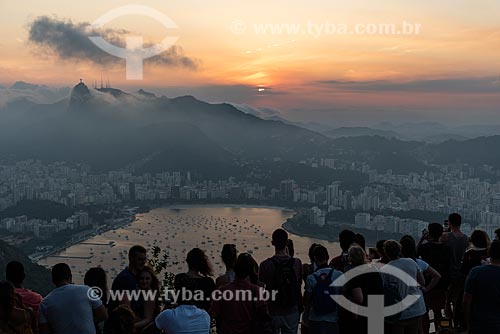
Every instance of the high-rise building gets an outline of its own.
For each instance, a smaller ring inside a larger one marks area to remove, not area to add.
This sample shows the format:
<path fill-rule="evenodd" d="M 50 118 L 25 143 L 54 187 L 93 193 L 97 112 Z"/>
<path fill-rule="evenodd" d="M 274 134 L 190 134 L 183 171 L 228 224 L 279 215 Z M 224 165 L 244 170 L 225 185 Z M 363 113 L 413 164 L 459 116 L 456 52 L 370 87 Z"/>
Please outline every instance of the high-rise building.
<path fill-rule="evenodd" d="M 368 213 L 357 213 L 355 216 L 355 227 L 360 228 L 367 228 L 370 222 L 370 214 Z"/>
<path fill-rule="evenodd" d="M 134 182 L 130 182 L 129 185 L 129 194 L 131 202 L 136 200 L 136 189 L 135 184 Z"/>
<path fill-rule="evenodd" d="M 290 179 L 286 180 L 281 181 L 280 186 L 280 190 L 281 198 L 282 200 L 291 201 L 293 200 L 293 191 L 295 187 L 295 181 Z"/>
<path fill-rule="evenodd" d="M 331 185 L 327 186 L 326 197 L 326 203 L 328 206 L 331 205 L 336 205 L 338 204 L 339 192 L 339 183 L 337 182 L 333 182 Z"/>

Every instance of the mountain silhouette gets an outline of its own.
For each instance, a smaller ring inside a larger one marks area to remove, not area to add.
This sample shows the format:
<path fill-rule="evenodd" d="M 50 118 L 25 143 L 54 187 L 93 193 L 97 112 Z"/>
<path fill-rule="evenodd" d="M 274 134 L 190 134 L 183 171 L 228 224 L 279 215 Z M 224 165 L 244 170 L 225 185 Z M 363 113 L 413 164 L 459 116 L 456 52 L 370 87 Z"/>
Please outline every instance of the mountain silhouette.
<path fill-rule="evenodd" d="M 27 158 L 37 158 L 49 161 L 87 162 L 99 170 L 119 169 L 129 165 L 140 171 L 157 171 L 173 169 L 209 170 L 211 175 L 241 173 L 242 161 L 279 158 L 285 160 L 296 160 L 306 158 L 314 154 L 325 155 L 331 148 L 332 141 L 321 134 L 277 121 L 268 121 L 242 112 L 229 104 L 212 104 L 201 101 L 192 96 L 183 96 L 174 98 L 160 97 L 143 91 L 133 94 L 114 88 L 90 88 L 81 82 L 73 88 L 69 99 L 53 104 L 32 104 L 7 108 L 2 116 L 6 121 L 0 123 L 0 153 Z M 16 135 L 21 131 L 23 136 Z"/>

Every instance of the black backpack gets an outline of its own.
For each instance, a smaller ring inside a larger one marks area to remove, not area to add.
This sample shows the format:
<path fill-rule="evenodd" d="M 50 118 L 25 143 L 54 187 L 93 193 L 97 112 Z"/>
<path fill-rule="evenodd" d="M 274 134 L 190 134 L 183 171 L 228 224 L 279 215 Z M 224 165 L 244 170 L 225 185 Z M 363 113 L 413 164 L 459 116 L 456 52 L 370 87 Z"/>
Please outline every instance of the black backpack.
<path fill-rule="evenodd" d="M 276 290 L 277 292 L 275 303 L 281 306 L 286 307 L 290 307 L 298 304 L 298 299 L 299 287 L 296 274 L 294 269 L 295 259 L 291 257 L 289 260 L 280 262 L 275 258 L 271 258 L 274 265 L 274 272 L 271 290 Z"/>

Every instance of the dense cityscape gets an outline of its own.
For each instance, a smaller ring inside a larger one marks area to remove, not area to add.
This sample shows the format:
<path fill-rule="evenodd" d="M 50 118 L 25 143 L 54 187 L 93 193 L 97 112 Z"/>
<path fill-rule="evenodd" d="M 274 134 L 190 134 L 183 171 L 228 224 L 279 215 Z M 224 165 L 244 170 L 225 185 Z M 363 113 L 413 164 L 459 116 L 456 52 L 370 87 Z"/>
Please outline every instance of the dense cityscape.
<path fill-rule="evenodd" d="M 282 205 L 298 208 L 310 208 L 308 223 L 320 226 L 351 223 L 357 228 L 418 236 L 430 222 L 415 218 L 400 218 L 395 215 L 384 215 L 383 211 L 401 212 L 412 210 L 447 213 L 456 211 L 461 212 L 468 223 L 462 227 L 469 234 L 474 227 L 484 230 L 491 236 L 500 223 L 500 182 L 492 183 L 474 176 L 475 170 L 466 166 L 432 166 L 439 171 L 396 175 L 390 170 L 381 173 L 362 163 L 349 163 L 332 159 L 314 159 L 300 163 L 310 165 L 312 173 L 316 168 L 345 169 L 359 171 L 368 176 L 368 182 L 357 191 L 344 190 L 342 180 L 332 180 L 332 184 L 304 186 L 285 176 L 279 183 L 279 187 L 271 188 L 232 177 L 217 181 L 193 179 L 190 172 L 166 171 L 162 173 L 137 175 L 129 171 L 113 171 L 97 174 L 91 173 L 89 166 L 84 164 L 74 166 L 64 163 L 45 164 L 38 160 L 29 160 L 13 162 L 3 162 L 0 166 L 0 212 L 25 200 L 50 200 L 75 209 L 73 215 L 64 220 L 53 220 L 29 219 L 24 215 L 13 217 L 5 217 L 1 220 L 0 228 L 13 233 L 33 233 L 35 237 L 47 238 L 58 231 L 78 229 L 92 224 L 92 220 L 82 207 L 105 205 L 119 207 L 132 203 L 151 202 L 159 203 L 177 200 L 187 203 L 209 201 L 213 203 L 229 201 L 243 204 L 247 202 Z M 329 214 L 339 210 L 354 210 L 356 214 L 354 221 L 338 221 L 328 218 Z"/>

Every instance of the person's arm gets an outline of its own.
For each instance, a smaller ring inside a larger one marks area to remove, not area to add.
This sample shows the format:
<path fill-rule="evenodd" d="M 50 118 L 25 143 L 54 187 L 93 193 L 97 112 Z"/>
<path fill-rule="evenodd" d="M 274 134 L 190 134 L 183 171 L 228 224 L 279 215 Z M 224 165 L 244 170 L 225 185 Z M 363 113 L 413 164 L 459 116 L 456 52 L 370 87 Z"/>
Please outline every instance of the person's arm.
<path fill-rule="evenodd" d="M 315 279 L 313 274 L 312 274 L 308 276 L 306 280 L 304 296 L 303 297 L 304 313 L 309 313 L 311 308 L 312 302 L 312 296 L 313 286 L 316 284 Z"/>
<path fill-rule="evenodd" d="M 425 279 L 422 272 L 420 271 L 418 271 L 417 276 L 417 283 L 422 287 L 426 286 L 425 285 Z"/>
<path fill-rule="evenodd" d="M 144 307 L 144 318 L 138 321 L 134 324 L 134 328 L 139 329 L 139 330 L 145 327 L 151 323 L 154 319 L 154 313 L 156 306 L 156 301 L 152 300 L 154 301 L 146 301 Z"/>
<path fill-rule="evenodd" d="M 306 291 L 305 290 L 303 298 L 304 312 L 306 313 L 310 312 L 310 310 L 312 303 L 312 295 L 310 292 Z"/>
<path fill-rule="evenodd" d="M 99 323 L 104 321 L 108 319 L 108 314 L 105 306 L 103 305 L 101 305 L 101 306 L 93 310 L 94 321 L 95 323 Z"/>
<path fill-rule="evenodd" d="M 433 289 L 438 283 L 441 278 L 441 276 L 435 269 L 430 266 L 429 266 L 425 272 L 427 276 L 431 277 L 431 280 L 427 286 L 423 286 L 422 290 L 425 294 L 426 293 Z"/>

